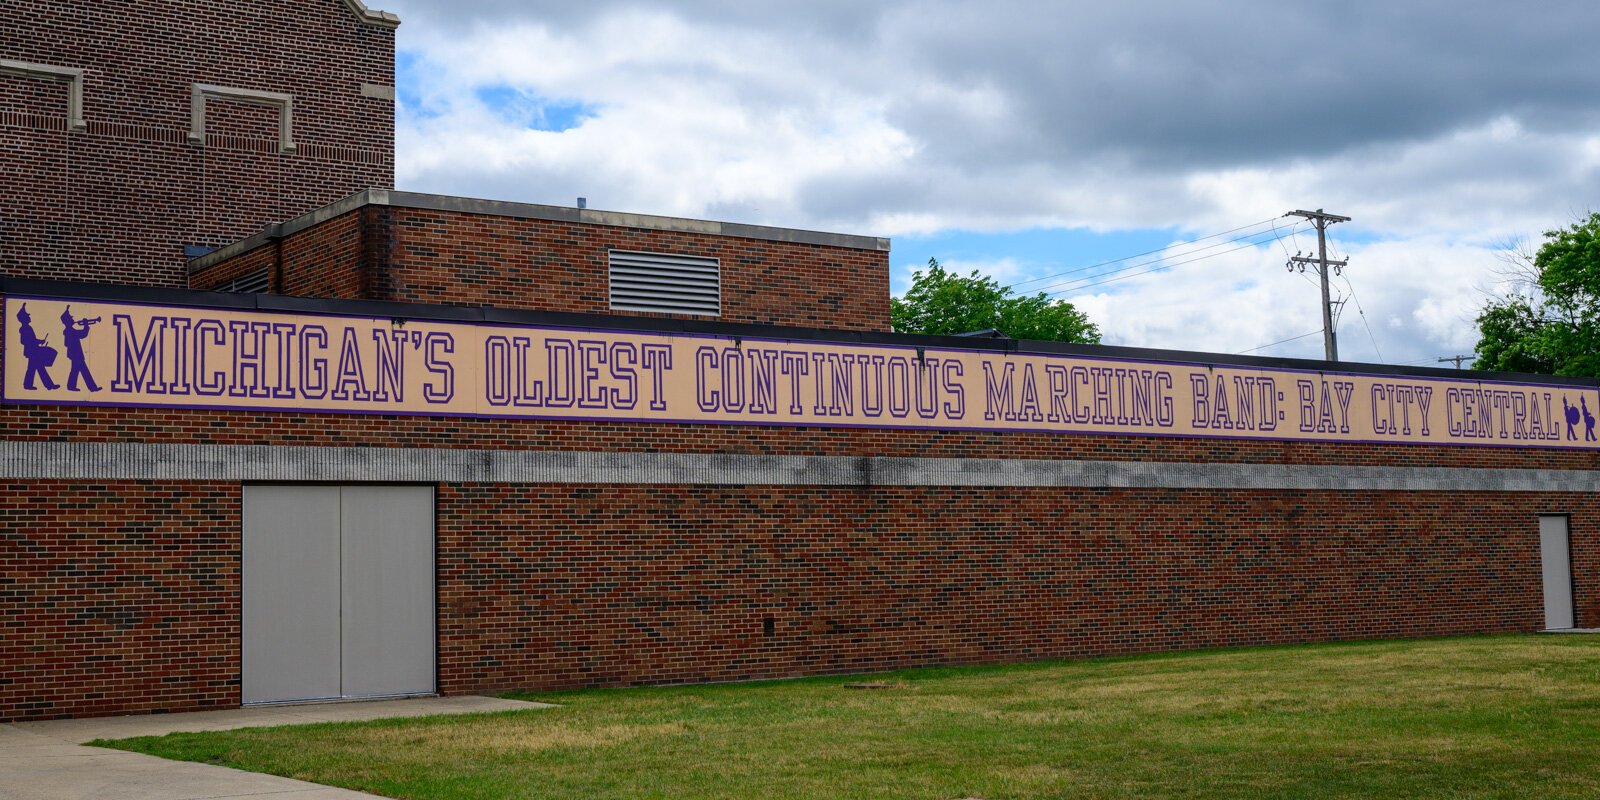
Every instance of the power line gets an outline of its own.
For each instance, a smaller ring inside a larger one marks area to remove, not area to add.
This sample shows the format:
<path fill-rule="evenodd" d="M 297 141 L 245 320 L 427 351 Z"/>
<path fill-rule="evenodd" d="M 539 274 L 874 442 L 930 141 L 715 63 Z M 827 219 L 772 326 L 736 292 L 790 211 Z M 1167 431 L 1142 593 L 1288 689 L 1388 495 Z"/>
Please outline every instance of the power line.
<path fill-rule="evenodd" d="M 1162 260 L 1158 260 L 1140 263 L 1126 268 L 1067 282 L 1073 284 L 1061 289 L 1053 289 L 1044 293 L 1051 295 L 1059 295 L 1076 292 L 1093 287 L 1163 271 L 1176 266 L 1216 257 L 1245 249 L 1256 247 L 1260 243 L 1252 242 L 1220 252 L 1178 261 L 1169 262 Z M 1152 264 L 1157 265 L 1150 269 L 1128 274 L 1116 274 Z M 1106 275 L 1112 275 L 1101 280 L 1093 280 Z"/>
<path fill-rule="evenodd" d="M 1175 255 L 1160 255 L 1155 258 L 1102 272 L 1047 285 L 1039 290 L 1049 294 L 1056 294 L 1076 288 L 1069 285 L 1105 277 L 1156 264 L 1161 264 L 1170 260 Z M 1235 248 L 1199 258 L 1205 258 L 1223 254 L 1247 247 L 1256 246 L 1266 240 L 1255 240 L 1255 237 L 1269 235 L 1264 231 L 1245 235 L 1185 252 L 1174 254 L 1180 256 L 1187 256 L 1241 242 L 1249 242 L 1243 247 Z M 1082 272 L 1093 267 L 1070 271 L 1071 272 Z M 1066 289 L 1056 289 L 1065 285 Z"/>
<path fill-rule="evenodd" d="M 1190 240 L 1172 244 L 1156 249 L 1061 272 L 1020 281 L 1005 287 L 1011 289 L 1030 284 L 1079 273 L 1159 253 L 1227 235 L 1240 231 L 1270 223 L 1275 225 L 1277 218 L 1257 222 Z"/>
<path fill-rule="evenodd" d="M 1235 354 L 1246 354 L 1269 348 L 1278 345 L 1299 340 L 1320 334 L 1322 330 L 1316 330 L 1301 335 L 1263 345 L 1243 351 L 1239 351 Z"/>
<path fill-rule="evenodd" d="M 1154 259 L 1078 279 L 1071 280 L 1045 287 L 1044 293 L 1048 295 L 1061 295 L 1108 283 L 1158 272 L 1172 267 L 1220 256 L 1246 249 L 1255 248 L 1267 243 L 1269 239 L 1256 239 L 1255 237 L 1274 235 L 1267 231 L 1230 240 L 1181 255 L 1188 255 L 1228 244 L 1244 242 L 1238 246 L 1218 252 L 1175 261 L 1164 258 Z M 1156 265 L 1150 269 L 1130 274 L 1123 274 L 1135 268 Z M 1280 240 L 1284 234 L 1280 234 L 1273 240 Z M 1054 288 L 1061 285 L 1065 288 Z"/>
<path fill-rule="evenodd" d="M 1383 360 L 1382 354 L 1368 323 L 1368 322 L 1355 291 L 1353 285 L 1346 276 L 1341 276 L 1351 293 L 1351 299 L 1355 302 L 1364 327 L 1378 357 L 1380 362 Z"/>

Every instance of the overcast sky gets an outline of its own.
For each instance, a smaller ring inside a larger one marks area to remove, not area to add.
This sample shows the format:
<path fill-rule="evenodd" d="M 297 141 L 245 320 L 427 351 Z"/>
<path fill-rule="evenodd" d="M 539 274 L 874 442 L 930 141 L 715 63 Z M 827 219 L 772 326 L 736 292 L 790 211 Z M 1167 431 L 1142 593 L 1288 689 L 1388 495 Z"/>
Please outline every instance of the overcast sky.
<path fill-rule="evenodd" d="M 1351 265 L 1334 283 L 1345 303 L 1338 328 L 1344 360 L 1431 364 L 1437 356 L 1470 353 L 1476 339 L 1472 318 L 1497 279 L 1497 251 L 1600 207 L 1600 7 L 1592 1 L 1503 2 L 1397 0 L 1306 5 L 1242 2 L 835 2 L 767 4 L 742 0 L 660 3 L 506 0 L 375 0 L 368 5 L 399 13 L 398 189 L 565 205 L 584 195 L 592 208 L 745 222 L 891 237 L 894 292 L 931 256 L 962 272 L 975 268 L 1027 291 L 1056 291 L 1088 312 L 1111 344 L 1320 358 L 1318 291 L 1311 280 L 1282 266 L 1289 254 L 1315 249 L 1315 233 L 1284 211 L 1322 208 L 1354 219 L 1329 229 L 1335 252 Z M 1165 262 L 1153 256 L 1096 264 L 1165 248 Z"/>

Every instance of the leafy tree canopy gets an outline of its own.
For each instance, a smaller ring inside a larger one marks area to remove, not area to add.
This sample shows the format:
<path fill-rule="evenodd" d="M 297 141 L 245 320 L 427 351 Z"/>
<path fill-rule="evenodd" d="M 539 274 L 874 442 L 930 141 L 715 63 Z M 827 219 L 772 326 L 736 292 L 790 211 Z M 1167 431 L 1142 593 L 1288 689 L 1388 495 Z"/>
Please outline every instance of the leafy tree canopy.
<path fill-rule="evenodd" d="M 1070 303 L 1050 299 L 1042 292 L 1035 295 L 1014 295 L 1009 288 L 998 285 L 994 279 L 982 276 L 975 270 L 967 277 L 945 270 L 936 259 L 930 257 L 927 269 L 914 272 L 912 285 L 903 298 L 891 298 L 891 321 L 895 330 L 902 333 L 957 334 L 994 328 L 1013 338 L 1098 344 L 1100 336 L 1097 326 Z"/>
<path fill-rule="evenodd" d="M 1477 317 L 1481 338 L 1477 348 L 1477 368 L 1559 375 L 1600 377 L 1600 213 L 1594 213 L 1565 229 L 1549 231 L 1536 253 L 1513 256 L 1512 292 L 1508 296 L 1491 300 Z"/>

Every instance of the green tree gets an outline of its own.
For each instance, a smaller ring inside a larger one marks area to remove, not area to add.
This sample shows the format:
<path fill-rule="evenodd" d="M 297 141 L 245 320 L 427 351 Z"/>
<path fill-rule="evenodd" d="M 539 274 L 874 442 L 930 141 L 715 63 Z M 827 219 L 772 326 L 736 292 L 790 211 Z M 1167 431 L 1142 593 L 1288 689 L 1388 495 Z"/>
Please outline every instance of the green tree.
<path fill-rule="evenodd" d="M 894 330 L 904 333 L 955 334 L 994 328 L 1013 338 L 1098 344 L 1100 336 L 1097 326 L 1070 303 L 1050 299 L 1043 292 L 1033 295 L 1017 295 L 991 278 L 980 276 L 976 270 L 964 277 L 944 269 L 937 259 L 930 258 L 927 269 L 914 272 L 912 285 L 902 298 L 891 298 L 891 320 Z"/>
<path fill-rule="evenodd" d="M 1512 293 L 1488 302 L 1477 318 L 1481 337 L 1477 349 L 1477 368 L 1559 375 L 1600 377 L 1600 213 L 1594 213 L 1565 229 L 1548 231 L 1536 253 L 1513 256 Z"/>

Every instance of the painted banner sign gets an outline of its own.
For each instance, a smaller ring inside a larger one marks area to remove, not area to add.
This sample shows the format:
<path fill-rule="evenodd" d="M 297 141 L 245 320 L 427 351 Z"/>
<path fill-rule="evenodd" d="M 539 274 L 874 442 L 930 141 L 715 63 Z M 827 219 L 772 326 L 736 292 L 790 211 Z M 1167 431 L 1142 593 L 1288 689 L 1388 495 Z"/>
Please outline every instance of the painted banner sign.
<path fill-rule="evenodd" d="M 912 347 L 283 313 L 6 297 L 3 400 L 9 404 L 74 404 L 706 423 L 896 427 L 1554 447 L 1597 447 L 1595 426 L 1600 400 L 1595 388 L 1337 373 Z"/>

